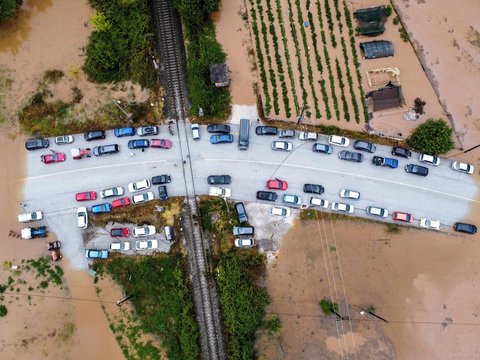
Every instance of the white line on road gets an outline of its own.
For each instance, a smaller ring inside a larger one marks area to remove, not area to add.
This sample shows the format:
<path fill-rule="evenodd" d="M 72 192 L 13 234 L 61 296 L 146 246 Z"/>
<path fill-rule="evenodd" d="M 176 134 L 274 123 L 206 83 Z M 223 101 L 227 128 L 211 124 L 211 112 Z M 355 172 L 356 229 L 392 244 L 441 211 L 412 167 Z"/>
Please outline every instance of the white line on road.
<path fill-rule="evenodd" d="M 464 200 L 475 203 L 480 204 L 480 201 L 445 192 L 435 190 L 418 186 L 403 183 L 390 180 L 362 175 L 354 174 L 346 172 L 321 168 L 306 166 L 302 165 L 290 164 L 274 162 L 262 161 L 249 160 L 231 159 L 203 159 L 204 161 L 221 162 L 237 162 L 252 163 L 294 168 L 299 168 L 311 170 L 321 171 L 351 176 L 355 177 L 360 178 L 398 185 L 431 192 Z"/>

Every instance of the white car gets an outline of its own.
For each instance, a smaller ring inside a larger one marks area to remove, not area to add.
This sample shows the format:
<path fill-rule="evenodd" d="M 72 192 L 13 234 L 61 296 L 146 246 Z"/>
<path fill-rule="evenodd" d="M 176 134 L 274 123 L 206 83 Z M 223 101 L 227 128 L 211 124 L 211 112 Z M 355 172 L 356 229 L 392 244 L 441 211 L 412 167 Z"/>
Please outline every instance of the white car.
<path fill-rule="evenodd" d="M 286 207 L 279 206 L 275 206 L 270 209 L 270 214 L 276 216 L 288 217 L 290 214 L 290 209 Z"/>
<path fill-rule="evenodd" d="M 134 192 L 136 192 L 144 190 L 149 189 L 151 185 L 150 181 L 147 179 L 145 179 L 140 181 L 129 183 L 128 186 L 128 190 L 133 193 Z"/>
<path fill-rule="evenodd" d="M 283 194 L 283 200 L 282 198 L 283 203 L 287 204 L 296 205 L 300 205 L 302 204 L 302 200 L 300 196 L 294 195 L 285 194 L 284 196 Z"/>
<path fill-rule="evenodd" d="M 110 245 L 110 250 L 115 251 L 129 251 L 130 249 L 130 243 L 126 241 L 122 242 L 112 242 Z"/>
<path fill-rule="evenodd" d="M 327 209 L 329 206 L 329 201 L 327 200 L 314 197 L 311 197 L 309 202 L 310 204 L 311 205 L 321 207 Z"/>
<path fill-rule="evenodd" d="M 426 218 L 421 218 L 420 221 L 420 227 L 430 229 L 439 230 L 441 226 L 441 225 L 440 221 L 430 219 Z"/>
<path fill-rule="evenodd" d="M 136 195 L 132 197 L 132 201 L 135 205 L 136 204 L 142 203 L 150 201 L 154 199 L 154 195 L 153 192 L 148 192 L 142 194 Z"/>
<path fill-rule="evenodd" d="M 360 198 L 360 193 L 356 191 L 345 189 L 341 189 L 341 190 L 339 194 L 341 198 L 357 200 Z"/>
<path fill-rule="evenodd" d="M 440 162 L 440 158 L 438 156 L 423 154 L 422 153 L 419 157 L 419 161 L 427 163 L 435 166 L 439 166 Z"/>
<path fill-rule="evenodd" d="M 231 189 L 227 188 L 214 187 L 210 187 L 209 190 L 209 195 L 212 196 L 218 196 L 222 197 L 227 198 L 231 196 Z"/>
<path fill-rule="evenodd" d="M 139 240 L 135 242 L 135 249 L 138 250 L 146 250 L 157 249 L 158 247 L 158 242 L 156 239 L 153 239 L 149 240 Z"/>
<path fill-rule="evenodd" d="M 328 142 L 332 145 L 335 145 L 343 147 L 348 147 L 350 143 L 350 141 L 348 138 L 340 136 L 334 135 L 330 135 L 329 138 Z"/>
<path fill-rule="evenodd" d="M 252 247 L 255 245 L 254 239 L 252 238 L 235 238 L 234 245 L 235 243 L 235 247 L 241 248 L 245 248 Z"/>
<path fill-rule="evenodd" d="M 388 217 L 389 213 L 387 209 L 372 206 L 368 206 L 366 210 L 367 214 L 370 215 L 379 217 L 386 218 Z"/>
<path fill-rule="evenodd" d="M 36 221 L 41 220 L 43 217 L 43 215 L 41 211 L 35 211 L 35 212 L 19 214 L 18 217 L 18 221 L 22 223 Z"/>
<path fill-rule="evenodd" d="M 114 188 L 105 189 L 101 191 L 100 192 L 100 197 L 102 198 L 106 198 L 118 196 L 122 196 L 124 193 L 124 189 L 121 187 L 112 187 Z"/>
<path fill-rule="evenodd" d="M 316 141 L 318 137 L 318 134 L 313 132 L 299 132 L 299 140 L 303 140 Z"/>
<path fill-rule="evenodd" d="M 197 124 L 192 124 L 191 127 L 192 134 L 193 138 L 193 140 L 200 140 L 200 134 L 199 125 Z"/>
<path fill-rule="evenodd" d="M 84 229 L 88 227 L 88 215 L 86 207 L 81 207 L 77 208 L 77 224 L 80 229 Z"/>
<path fill-rule="evenodd" d="M 338 203 L 336 202 L 332 202 L 331 207 L 332 210 L 335 211 L 349 213 L 353 213 L 354 211 L 354 206 L 349 204 Z"/>
<path fill-rule="evenodd" d="M 291 151 L 293 148 L 293 146 L 291 142 L 285 141 L 276 141 L 272 142 L 272 149 L 274 150 L 287 151 Z"/>
<path fill-rule="evenodd" d="M 66 135 L 64 136 L 59 136 L 55 137 L 55 142 L 57 145 L 61 145 L 73 143 L 74 137 L 71 135 Z"/>
<path fill-rule="evenodd" d="M 134 228 L 132 231 L 132 235 L 135 237 L 151 236 L 152 235 L 156 234 L 156 230 L 155 226 L 151 225 L 145 225 L 143 226 Z"/>
<path fill-rule="evenodd" d="M 452 162 L 451 168 L 456 171 L 462 172 L 468 174 L 473 174 L 474 170 L 474 166 L 470 164 L 466 163 L 464 163 L 457 161 L 453 161 L 455 162 Z"/>

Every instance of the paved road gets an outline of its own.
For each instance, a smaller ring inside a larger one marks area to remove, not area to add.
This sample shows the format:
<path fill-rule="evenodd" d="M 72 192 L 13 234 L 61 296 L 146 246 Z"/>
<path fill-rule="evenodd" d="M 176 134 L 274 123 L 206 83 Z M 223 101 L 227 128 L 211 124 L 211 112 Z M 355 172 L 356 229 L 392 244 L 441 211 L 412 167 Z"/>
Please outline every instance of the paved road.
<path fill-rule="evenodd" d="M 233 144 L 210 145 L 206 128 L 201 126 L 201 141 L 189 141 L 191 157 L 182 159 L 180 152 L 179 137 L 168 135 L 167 126 L 161 126 L 160 134 L 153 138 L 169 138 L 174 142 L 171 150 L 158 149 L 128 150 L 127 143 L 131 138 L 115 138 L 112 132 L 107 132 L 107 138 L 101 141 L 85 142 L 82 134 L 75 135 L 75 143 L 56 147 L 52 138 L 50 149 L 66 152 L 67 159 L 64 163 L 47 165 L 40 162 L 40 154 L 48 153 L 49 149 L 28 152 L 28 175 L 25 186 L 25 201 L 28 205 L 27 210 L 39 209 L 45 212 L 46 222 L 66 244 L 64 251 L 77 260 L 72 260 L 76 267 L 86 267 L 85 259 L 73 255 L 83 246 L 75 215 L 78 204 L 74 199 L 75 192 L 90 190 L 98 191 L 113 186 L 123 186 L 128 196 L 127 183 L 165 173 L 172 175 L 172 183 L 167 186 L 170 196 L 183 196 L 185 189 L 182 161 L 192 162 L 194 184 L 196 194 L 208 194 L 207 176 L 213 174 L 228 174 L 232 176 L 232 199 L 255 202 L 255 192 L 264 188 L 267 179 L 277 177 L 289 182 L 289 188 L 285 193 L 301 195 L 304 204 L 308 203 L 310 195 L 302 192 L 303 183 L 316 183 L 325 186 L 325 193 L 320 197 L 333 201 L 341 201 L 338 195 L 340 189 L 345 188 L 361 191 L 361 198 L 357 201 L 342 201 L 355 205 L 355 216 L 366 217 L 365 208 L 371 204 L 392 210 L 414 212 L 417 226 L 419 217 L 428 217 L 440 220 L 442 224 L 449 226 L 465 217 L 473 205 L 478 210 L 480 203 L 475 197 L 478 189 L 471 176 L 452 171 L 450 167 L 451 160 L 443 159 L 439 167 L 429 167 L 431 173 L 425 178 L 405 173 L 403 168 L 408 163 L 418 163 L 418 154 L 414 154 L 410 160 L 399 158 L 399 169 L 393 169 L 374 166 L 370 162 L 373 155 L 364 153 L 364 163 L 352 163 L 340 160 L 337 153 L 345 148 L 335 147 L 333 155 L 318 154 L 312 151 L 312 143 L 293 139 L 294 151 L 290 153 L 273 151 L 270 147 L 275 137 L 254 135 L 255 124 L 252 124 L 249 151 L 238 151 L 237 144 L 238 126 L 232 125 L 235 140 Z M 119 143 L 120 154 L 72 160 L 69 150 L 74 147 L 86 148 L 109 143 Z M 391 148 L 378 145 L 376 155 L 388 155 Z M 100 198 L 94 202 L 83 203 L 89 206 L 103 202 Z M 317 141 L 327 143 L 327 137 L 321 135 Z M 154 192 L 157 197 L 159 192 L 154 187 Z M 187 177 L 186 181 L 191 183 L 191 178 Z M 181 132 L 184 124 L 179 124 Z"/>

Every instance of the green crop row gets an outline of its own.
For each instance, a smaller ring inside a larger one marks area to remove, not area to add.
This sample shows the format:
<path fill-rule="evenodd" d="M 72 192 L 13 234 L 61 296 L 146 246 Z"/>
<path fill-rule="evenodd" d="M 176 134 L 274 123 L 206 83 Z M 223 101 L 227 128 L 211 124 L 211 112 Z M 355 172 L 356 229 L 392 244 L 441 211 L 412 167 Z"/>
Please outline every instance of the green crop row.
<path fill-rule="evenodd" d="M 324 55 L 325 61 L 327 65 L 328 74 L 329 76 L 330 88 L 334 105 L 334 108 L 337 120 L 340 120 L 340 113 L 339 109 L 338 100 L 335 92 L 334 77 L 327 48 L 327 46 L 323 44 Z"/>
<path fill-rule="evenodd" d="M 334 4 L 336 16 L 336 19 L 339 26 L 340 33 L 344 32 L 343 31 L 343 24 L 341 21 L 341 12 L 339 6 L 339 0 L 334 0 Z"/>
<path fill-rule="evenodd" d="M 347 65 L 346 68 L 346 72 L 347 78 L 349 85 L 350 95 L 352 99 L 352 104 L 354 109 L 355 119 L 358 124 L 360 121 L 359 106 L 358 108 L 357 98 L 355 92 L 353 88 L 353 79 L 350 70 L 349 66 Z M 342 36 L 341 40 L 342 50 L 344 58 L 346 64 L 349 64 L 349 59 L 345 42 L 344 38 Z"/>
<path fill-rule="evenodd" d="M 348 104 L 345 95 L 344 88 L 345 86 L 343 80 L 343 76 L 339 62 L 337 58 L 336 57 L 335 61 L 337 76 L 341 93 L 341 98 L 343 107 L 344 115 L 345 118 L 348 123 L 350 120 L 350 115 L 348 107 Z"/>
<path fill-rule="evenodd" d="M 334 25 L 331 12 L 330 5 L 328 0 L 326 0 L 325 3 L 325 10 L 327 18 L 328 26 L 330 34 L 332 45 L 335 49 L 337 45 L 335 34 L 334 36 Z"/>

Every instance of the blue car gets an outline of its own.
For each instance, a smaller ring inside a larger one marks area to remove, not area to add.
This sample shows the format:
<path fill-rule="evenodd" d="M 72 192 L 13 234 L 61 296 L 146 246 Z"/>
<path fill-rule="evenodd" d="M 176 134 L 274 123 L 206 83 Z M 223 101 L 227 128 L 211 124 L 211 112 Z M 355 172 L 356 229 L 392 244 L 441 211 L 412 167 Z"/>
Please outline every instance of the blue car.
<path fill-rule="evenodd" d="M 135 134 L 135 128 L 131 127 L 126 127 L 124 128 L 115 128 L 114 131 L 114 135 L 117 137 L 134 136 Z"/>
<path fill-rule="evenodd" d="M 107 203 L 103 203 L 105 204 L 101 204 L 92 206 L 91 212 L 94 214 L 108 213 L 110 212 L 112 208 L 111 204 Z"/>
<path fill-rule="evenodd" d="M 223 134 L 219 135 L 212 135 L 210 138 L 211 145 L 212 144 L 229 143 L 233 143 L 234 139 L 234 136 L 231 134 Z"/>
<path fill-rule="evenodd" d="M 138 139 L 134 140 L 130 140 L 128 143 L 128 148 L 131 149 L 147 148 L 150 146 L 150 142 L 149 140 L 141 139 Z"/>
<path fill-rule="evenodd" d="M 89 249 L 91 250 L 86 250 L 86 258 L 89 259 L 104 259 L 108 258 L 109 253 L 107 250 Z"/>

